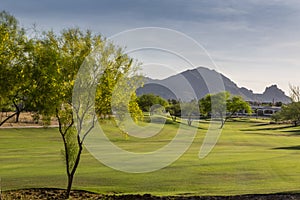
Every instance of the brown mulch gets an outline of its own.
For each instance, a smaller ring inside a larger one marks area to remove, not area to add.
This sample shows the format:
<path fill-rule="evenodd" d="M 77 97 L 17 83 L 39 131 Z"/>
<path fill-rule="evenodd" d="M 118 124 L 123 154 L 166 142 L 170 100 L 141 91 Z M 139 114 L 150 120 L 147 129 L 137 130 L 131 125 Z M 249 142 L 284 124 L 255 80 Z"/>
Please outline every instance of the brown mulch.
<path fill-rule="evenodd" d="M 157 196 L 153 196 L 149 194 L 139 195 L 106 195 L 98 194 L 85 191 L 75 190 L 71 192 L 70 200 L 80 200 L 91 199 L 98 200 L 96 199 L 111 200 L 136 200 L 134 199 L 143 200 L 248 200 L 246 199 L 255 200 L 293 200 L 300 199 L 300 194 L 290 194 L 284 193 L 280 194 L 252 195 L 227 196 L 165 196 L 161 197 Z M 64 199 L 65 190 L 59 189 L 42 188 L 40 189 L 31 189 L 15 190 L 2 192 L 0 199 L 3 200 L 33 200 L 37 199 L 44 200 L 55 200 Z"/>

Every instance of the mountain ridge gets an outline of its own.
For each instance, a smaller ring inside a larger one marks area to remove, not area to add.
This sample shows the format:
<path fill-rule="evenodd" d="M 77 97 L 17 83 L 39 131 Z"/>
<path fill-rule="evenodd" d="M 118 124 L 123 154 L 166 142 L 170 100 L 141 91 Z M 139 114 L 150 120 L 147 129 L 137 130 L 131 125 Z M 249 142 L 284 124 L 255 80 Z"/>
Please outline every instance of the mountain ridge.
<path fill-rule="evenodd" d="M 144 87 L 138 88 L 136 92 L 138 96 L 148 93 L 152 93 L 160 96 L 166 99 L 180 99 L 184 101 L 188 101 L 192 99 L 200 99 L 209 93 L 215 93 L 220 92 L 225 90 L 229 92 L 234 95 L 238 95 L 242 97 L 247 101 L 260 102 L 281 102 L 286 103 L 290 102 L 290 98 L 280 89 L 278 87 L 276 84 L 266 87 L 264 93 L 255 93 L 250 89 L 245 88 L 247 87 L 238 87 L 238 85 L 230 79 L 224 75 L 214 70 L 203 67 L 199 67 L 194 69 L 190 69 L 177 74 L 173 75 L 161 80 L 157 79 L 152 79 L 148 77 L 144 77 Z"/>

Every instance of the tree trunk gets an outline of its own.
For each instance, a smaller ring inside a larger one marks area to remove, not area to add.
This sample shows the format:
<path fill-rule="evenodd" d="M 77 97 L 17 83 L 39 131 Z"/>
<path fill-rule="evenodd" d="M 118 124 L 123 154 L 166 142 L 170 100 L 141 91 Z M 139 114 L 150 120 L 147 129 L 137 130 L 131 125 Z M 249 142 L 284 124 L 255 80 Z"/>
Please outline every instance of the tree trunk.
<path fill-rule="evenodd" d="M 224 120 L 223 115 L 224 114 L 220 113 L 220 117 L 221 123 L 220 129 L 222 129 L 225 123 L 225 118 Z"/>
<path fill-rule="evenodd" d="M 188 116 L 187 123 L 188 121 L 188 126 L 191 126 L 192 122 L 191 116 Z"/>
<path fill-rule="evenodd" d="M 294 126 L 296 127 L 298 125 L 297 121 L 294 121 Z"/>
<path fill-rule="evenodd" d="M 21 112 L 17 111 L 16 116 L 16 121 L 14 122 L 18 123 L 19 121 L 20 113 Z"/>
<path fill-rule="evenodd" d="M 76 160 L 73 167 L 70 171 L 72 172 L 68 174 L 68 183 L 66 195 L 66 199 L 69 199 L 70 193 L 72 188 L 73 180 L 75 173 L 79 164 L 82 151 L 82 145 L 83 144 L 79 143 L 78 142 L 79 148 L 77 155 Z"/>
<path fill-rule="evenodd" d="M 18 123 L 19 121 L 19 117 L 22 110 L 21 109 L 19 106 L 20 105 L 16 105 L 18 104 L 14 101 L 16 100 L 13 100 L 13 103 L 15 107 L 16 111 L 16 118 L 15 122 Z"/>
<path fill-rule="evenodd" d="M 68 174 L 68 182 L 66 194 L 66 199 L 69 199 L 72 186 L 73 182 L 74 174 L 70 174 L 69 176 Z"/>

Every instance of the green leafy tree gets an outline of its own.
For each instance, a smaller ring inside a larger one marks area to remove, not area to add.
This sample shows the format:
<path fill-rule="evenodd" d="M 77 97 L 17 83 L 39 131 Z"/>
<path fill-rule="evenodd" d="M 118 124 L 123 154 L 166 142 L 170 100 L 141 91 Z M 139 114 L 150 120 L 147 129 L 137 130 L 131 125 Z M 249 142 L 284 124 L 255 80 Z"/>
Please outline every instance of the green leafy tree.
<path fill-rule="evenodd" d="M 59 123 L 59 131 L 63 141 L 64 149 L 64 155 L 68 180 L 66 195 L 68 199 L 73 183 L 73 179 L 80 161 L 84 140 L 93 127 L 98 114 L 100 116 L 111 114 L 111 97 L 115 86 L 124 74 L 134 73 L 137 68 L 133 61 L 119 49 L 104 40 L 99 36 L 93 36 L 89 31 L 83 32 L 78 29 L 66 29 L 60 35 L 56 35 L 52 32 L 46 32 L 40 37 L 34 40 L 34 50 L 31 56 L 31 67 L 27 75 L 31 78 L 32 91 L 31 92 L 32 98 L 31 109 L 45 116 L 56 116 Z M 137 107 L 136 98 L 137 97 L 133 96 L 129 106 L 132 113 L 138 115 L 140 111 Z M 78 75 L 78 71 L 82 64 L 92 67 L 82 70 Z M 75 87 L 81 94 L 75 97 L 72 95 Z M 93 112 L 94 101 L 95 99 L 96 113 Z M 96 92 L 95 94 L 89 93 L 93 88 Z M 75 77 L 78 81 L 75 85 Z"/>
<path fill-rule="evenodd" d="M 181 115 L 182 119 L 184 116 L 187 120 L 188 127 L 189 126 L 191 126 L 194 119 L 194 118 L 198 118 L 199 120 L 200 115 L 198 102 L 196 100 L 192 100 L 189 102 L 183 102 L 180 104 L 181 108 Z"/>
<path fill-rule="evenodd" d="M 250 104 L 248 102 L 244 101 L 242 97 L 238 96 L 234 96 L 231 98 L 227 99 L 227 110 L 228 114 L 225 119 L 225 122 L 238 112 L 240 111 L 244 111 L 246 113 L 251 114 L 252 112 L 252 110 Z"/>
<path fill-rule="evenodd" d="M 26 105 L 27 101 L 28 84 L 28 78 L 25 73 L 26 69 L 28 65 L 28 56 L 30 43 L 25 34 L 24 29 L 20 28 L 17 20 L 13 16 L 3 10 L 0 14 L 0 92 L 0 107 L 1 109 L 13 106 L 14 110 L 14 113 L 8 116 L 0 122 L 0 126 L 6 122 L 12 117 L 16 116 L 16 122 L 18 122 L 20 113 L 24 110 Z"/>
<path fill-rule="evenodd" d="M 227 92 L 219 92 L 221 93 L 213 94 L 209 94 L 207 95 L 199 101 L 200 109 L 201 113 L 202 113 L 208 116 L 208 115 L 212 115 L 214 117 L 218 117 L 221 121 L 221 128 L 224 126 L 226 113 L 226 105 L 228 98 L 229 100 L 230 94 Z"/>
<path fill-rule="evenodd" d="M 276 121 L 276 122 L 281 121 L 290 121 L 292 122 L 294 126 L 298 126 L 300 122 L 300 90 L 299 86 L 294 86 L 290 85 L 290 97 L 292 102 L 286 105 L 282 105 L 281 110 L 273 115 L 272 114 L 272 119 Z"/>
<path fill-rule="evenodd" d="M 106 41 L 97 35 L 93 35 L 90 31 L 82 32 L 79 28 L 71 29 L 67 29 L 56 35 L 53 31 L 45 32 L 30 39 L 26 38 L 25 31 L 18 26 L 18 22 L 14 17 L 3 11 L 0 14 L 0 73 L 0 109 L 6 109 L 11 106 L 15 106 L 15 112 L 0 122 L 0 126 L 13 116 L 17 116 L 25 109 L 35 112 L 35 116 L 43 115 L 43 117 L 48 119 L 52 116 L 56 116 L 59 123 L 59 131 L 63 141 L 67 176 L 68 180 L 66 197 L 69 197 L 75 173 L 80 161 L 81 154 L 83 149 L 83 143 L 86 136 L 91 131 L 98 116 L 111 115 L 111 99 L 115 86 L 120 80 L 131 81 L 131 79 L 121 78 L 126 75 L 134 77 L 139 67 L 139 63 L 135 62 L 124 53 L 123 50 Z M 129 112 L 136 119 L 143 114 L 137 105 L 137 98 L 134 93 L 130 92 L 131 98 L 127 105 Z M 83 71 L 78 75 L 77 73 L 83 63 L 87 64 L 91 67 Z M 82 94 L 74 98 L 73 92 L 74 87 Z M 96 113 L 93 112 L 94 100 L 96 100 Z M 91 89 L 95 89 L 95 94 L 90 93 Z M 127 89 L 132 91 L 133 87 L 128 86 Z M 75 82 L 79 76 L 79 81 Z"/>
<path fill-rule="evenodd" d="M 31 66 L 26 75 L 31 79 L 30 86 L 31 84 L 30 97 L 31 101 L 29 109 L 46 117 L 56 116 L 59 123 L 59 131 L 63 141 L 67 176 L 68 180 L 66 197 L 68 198 L 69 196 L 73 181 L 74 176 L 81 157 L 83 139 L 79 135 L 78 130 L 73 127 L 74 122 L 72 99 L 72 92 L 74 85 L 74 80 L 80 66 L 86 56 L 90 53 L 91 49 L 90 41 L 91 35 L 89 32 L 83 33 L 78 29 L 69 29 L 62 32 L 62 34 L 58 36 L 51 31 L 43 34 L 38 38 L 34 38 L 33 45 L 33 50 L 30 56 Z"/>
<path fill-rule="evenodd" d="M 181 110 L 180 101 L 178 101 L 174 99 L 169 99 L 168 101 L 169 105 L 167 106 L 166 111 L 169 112 L 170 115 L 173 121 L 176 122 L 178 116 L 179 118 L 181 115 Z"/>
<path fill-rule="evenodd" d="M 249 104 L 250 103 L 245 102 L 241 97 L 237 96 L 233 96 L 228 92 L 219 92 L 221 93 L 213 94 L 209 94 L 202 99 L 199 102 L 201 113 L 208 115 L 209 114 L 220 118 L 221 122 L 221 127 L 219 128 L 223 128 L 224 125 L 229 118 L 230 118 L 239 111 L 244 110 L 248 113 L 250 114 L 251 112 L 251 108 Z"/>
<path fill-rule="evenodd" d="M 164 99 L 159 96 L 152 94 L 145 94 L 138 97 L 137 101 L 139 106 L 142 110 L 142 111 L 146 112 L 150 112 L 151 111 L 151 107 L 155 105 L 161 105 L 162 107 L 166 107 L 168 106 L 168 102 Z"/>
<path fill-rule="evenodd" d="M 273 115 L 272 114 L 272 119 L 276 121 L 276 122 L 281 121 L 290 121 L 292 122 L 294 126 L 298 126 L 300 121 L 300 102 L 293 102 L 287 105 L 283 105 L 281 111 L 278 112 Z"/>
<path fill-rule="evenodd" d="M 140 64 L 133 61 L 128 55 L 124 54 L 123 50 L 115 46 L 111 43 L 106 44 L 108 45 L 103 46 L 103 50 L 100 50 L 103 55 L 100 59 L 99 64 L 104 67 L 103 72 L 100 78 L 99 82 L 102 82 L 97 86 L 96 102 L 96 106 L 95 104 L 97 114 L 101 118 L 106 118 L 112 116 L 112 109 L 111 105 L 113 93 L 115 88 L 118 83 L 124 82 L 122 88 L 127 91 L 123 94 L 127 95 L 134 92 L 127 90 L 129 89 L 133 90 L 125 85 L 132 85 L 123 81 L 122 78 L 131 76 L 135 75 L 139 68 Z M 136 83 L 137 81 L 132 76 L 132 80 L 127 79 L 126 81 L 128 81 Z M 133 99 L 137 97 L 132 96 Z M 139 113 L 141 111 L 135 110 Z M 117 94 L 121 96 L 121 93 Z M 134 113 L 133 111 L 130 112 Z"/>

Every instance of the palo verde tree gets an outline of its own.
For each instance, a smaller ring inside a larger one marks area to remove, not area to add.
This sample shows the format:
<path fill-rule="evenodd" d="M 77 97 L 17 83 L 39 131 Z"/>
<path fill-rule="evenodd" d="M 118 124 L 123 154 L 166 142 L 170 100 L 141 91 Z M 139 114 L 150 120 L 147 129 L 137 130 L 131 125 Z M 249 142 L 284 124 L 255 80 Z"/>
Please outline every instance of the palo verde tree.
<path fill-rule="evenodd" d="M 68 199 L 72 187 L 73 179 L 80 161 L 84 140 L 93 127 L 97 117 L 111 114 L 110 102 L 112 93 L 115 85 L 124 74 L 131 72 L 135 72 L 136 65 L 128 56 L 123 53 L 121 49 L 104 40 L 99 36 L 93 36 L 90 31 L 84 32 L 78 29 L 69 29 L 63 31 L 59 36 L 50 31 L 43 34 L 43 36 L 35 40 L 34 51 L 32 57 L 32 67 L 29 73 L 32 79 L 33 88 L 32 93 L 34 97 L 32 103 L 31 107 L 44 116 L 56 116 L 59 123 L 59 131 L 63 141 L 66 170 L 68 180 L 66 196 Z M 140 111 L 134 103 L 134 96 L 131 104 L 132 112 L 136 112 Z M 78 73 L 82 64 L 91 67 Z M 73 96 L 73 88 L 81 95 Z M 94 90 L 94 93 L 89 92 Z"/>
<path fill-rule="evenodd" d="M 0 121 L 0 126 L 2 125 L 12 117 L 16 116 L 16 122 L 18 122 L 19 116 L 21 112 L 25 109 L 27 97 L 28 87 L 28 78 L 25 73 L 26 69 L 28 66 L 28 54 L 30 43 L 26 37 L 24 29 L 20 28 L 17 20 L 13 16 L 3 10 L 0 14 L 0 92 L 0 107 L 1 109 L 13 106 L 14 112 L 3 120 Z"/>
<path fill-rule="evenodd" d="M 31 56 L 31 67 L 27 74 L 31 79 L 31 101 L 30 108 L 39 114 L 47 117 L 56 116 L 59 123 L 59 131 L 63 140 L 64 150 L 64 155 L 66 167 L 66 171 L 68 180 L 66 196 L 68 199 L 76 170 L 79 163 L 82 149 L 82 145 L 80 137 L 77 136 L 76 129 L 73 127 L 74 121 L 72 110 L 72 88 L 73 90 L 75 76 L 81 64 L 90 51 L 89 41 L 90 37 L 89 32 L 83 33 L 78 29 L 64 30 L 60 36 L 55 35 L 52 31 L 43 33 L 39 38 L 34 38 L 33 50 Z"/>

